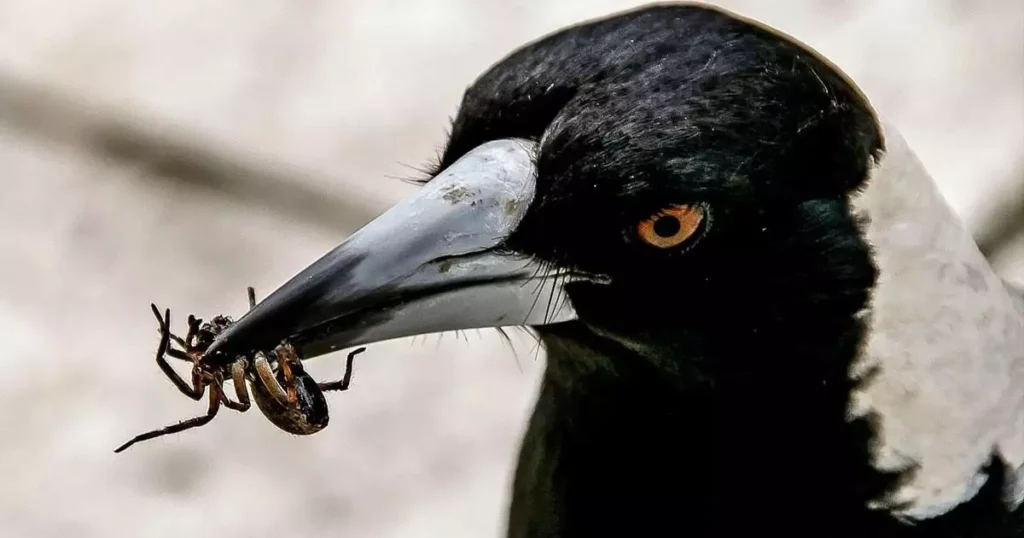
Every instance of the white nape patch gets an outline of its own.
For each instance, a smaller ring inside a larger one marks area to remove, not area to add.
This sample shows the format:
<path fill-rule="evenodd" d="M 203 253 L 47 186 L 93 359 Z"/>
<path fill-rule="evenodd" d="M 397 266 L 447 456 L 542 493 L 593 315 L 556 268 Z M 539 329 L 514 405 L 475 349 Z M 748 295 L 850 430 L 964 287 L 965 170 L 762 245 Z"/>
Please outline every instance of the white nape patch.
<path fill-rule="evenodd" d="M 935 517 L 974 496 L 986 479 L 979 472 L 997 448 L 1012 470 L 1024 465 L 1024 316 L 971 237 L 903 138 L 893 127 L 885 124 L 887 152 L 864 191 L 853 200 L 854 209 L 872 219 L 865 230 L 881 274 L 867 316 L 870 331 L 855 372 L 860 373 L 875 365 L 881 370 L 875 379 L 852 396 L 851 415 L 875 412 L 881 420 L 875 466 L 887 470 L 903 469 L 910 461 L 920 466 L 916 475 L 892 500 L 910 504 L 896 515 L 916 519 Z M 1018 504 L 1024 496 L 1024 491 L 1007 492 Z"/>

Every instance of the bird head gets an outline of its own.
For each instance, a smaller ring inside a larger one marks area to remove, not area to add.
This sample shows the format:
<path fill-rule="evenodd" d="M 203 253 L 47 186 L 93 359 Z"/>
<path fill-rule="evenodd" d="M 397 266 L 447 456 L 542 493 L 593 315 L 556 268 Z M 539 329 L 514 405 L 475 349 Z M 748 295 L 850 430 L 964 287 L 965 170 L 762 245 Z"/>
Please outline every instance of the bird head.
<path fill-rule="evenodd" d="M 869 103 L 842 73 L 803 44 L 727 12 L 700 6 L 655 6 L 577 25 L 524 45 L 483 73 L 466 91 L 444 150 L 420 190 L 359 230 L 262 301 L 218 338 L 208 353 L 232 356 L 290 339 L 307 358 L 349 346 L 446 330 L 522 325 L 546 330 L 572 323 L 642 351 L 653 342 L 706 341 L 785 322 L 794 310 L 821 309 L 826 301 L 841 319 L 862 307 L 875 275 L 866 249 L 859 240 L 848 199 L 864 183 L 883 146 L 881 130 Z"/>

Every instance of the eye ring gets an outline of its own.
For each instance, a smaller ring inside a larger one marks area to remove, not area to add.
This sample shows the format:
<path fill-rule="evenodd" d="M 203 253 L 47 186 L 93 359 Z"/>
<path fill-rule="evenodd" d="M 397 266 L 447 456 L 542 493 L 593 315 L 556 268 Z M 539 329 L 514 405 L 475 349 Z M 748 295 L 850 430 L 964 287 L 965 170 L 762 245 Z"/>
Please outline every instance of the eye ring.
<path fill-rule="evenodd" d="M 636 225 L 636 235 L 644 243 L 650 246 L 662 249 L 668 249 L 678 247 L 689 241 L 700 238 L 710 225 L 711 219 L 709 208 L 704 204 L 675 204 L 658 211 Z"/>

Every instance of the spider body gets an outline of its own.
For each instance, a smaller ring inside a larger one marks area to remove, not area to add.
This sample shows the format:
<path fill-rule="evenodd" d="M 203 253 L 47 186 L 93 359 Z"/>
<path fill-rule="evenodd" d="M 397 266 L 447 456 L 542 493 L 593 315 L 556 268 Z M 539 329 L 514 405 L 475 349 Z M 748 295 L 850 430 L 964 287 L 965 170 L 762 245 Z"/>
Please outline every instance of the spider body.
<path fill-rule="evenodd" d="M 283 341 L 267 353 L 258 350 L 251 358 L 240 355 L 229 361 L 205 355 L 207 350 L 221 333 L 235 322 L 229 316 L 220 315 L 205 323 L 191 314 L 188 318 L 189 330 L 184 339 L 170 332 L 170 311 L 165 309 L 163 316 L 155 305 L 150 306 L 160 325 L 161 338 L 156 355 L 156 363 L 180 392 L 199 402 L 209 389 L 207 414 L 163 428 L 140 434 L 115 450 L 120 453 L 135 443 L 205 425 L 215 417 L 222 405 L 236 411 L 245 412 L 251 407 L 249 387 L 258 408 L 274 425 L 287 432 L 297 435 L 308 435 L 320 431 L 328 424 L 329 412 L 323 391 L 346 391 L 350 381 L 354 356 L 366 349 L 361 347 L 349 354 L 344 377 L 340 382 L 318 383 L 305 371 L 297 352 L 291 344 Z M 191 383 L 182 378 L 166 360 L 167 356 L 192 363 Z M 225 392 L 223 384 L 228 378 L 232 381 L 238 400 L 231 400 Z M 256 304 L 254 290 L 248 288 L 250 309 Z"/>

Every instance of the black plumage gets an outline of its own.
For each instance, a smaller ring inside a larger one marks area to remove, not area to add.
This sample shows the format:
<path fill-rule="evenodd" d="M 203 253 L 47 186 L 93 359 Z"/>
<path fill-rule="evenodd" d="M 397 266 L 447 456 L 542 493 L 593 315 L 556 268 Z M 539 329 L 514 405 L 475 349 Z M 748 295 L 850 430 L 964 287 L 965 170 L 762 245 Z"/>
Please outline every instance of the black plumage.
<path fill-rule="evenodd" d="M 828 522 L 873 519 L 864 507 L 865 499 L 882 496 L 899 478 L 874 471 L 866 454 L 872 431 L 868 422 L 846 423 L 849 370 L 865 328 L 854 315 L 864 307 L 876 275 L 867 246 L 861 241 L 845 195 L 864 181 L 871 161 L 883 148 L 872 110 L 856 90 L 816 56 L 770 32 L 712 9 L 663 5 L 568 29 L 518 50 L 485 73 L 466 93 L 439 170 L 488 139 L 514 137 L 539 139 L 537 198 L 507 247 L 555 263 L 611 275 L 615 285 L 571 284 L 566 289 L 582 320 L 539 329 L 550 361 L 538 407 L 525 439 L 512 512 L 512 536 L 594 536 L 606 531 L 654 533 L 659 529 L 743 530 L 746 526 L 824 531 Z M 623 231 L 667 203 L 708 202 L 714 219 L 713 232 L 690 252 L 667 254 L 624 239 Z"/>
<path fill-rule="evenodd" d="M 549 362 L 537 408 L 527 431 L 515 483 L 510 536 L 716 535 L 780 532 L 822 536 L 997 536 L 1009 519 L 1002 504 L 1004 464 L 995 454 L 989 470 L 996 476 L 973 501 L 944 517 L 914 527 L 866 506 L 870 499 L 886 499 L 905 473 L 877 471 L 871 464 L 873 429 L 870 417 L 847 420 L 852 368 L 866 327 L 857 314 L 866 308 L 877 272 L 848 200 L 884 149 L 877 118 L 864 97 L 844 76 L 801 44 L 712 8 L 667 5 L 631 12 L 564 30 L 521 48 L 491 68 L 468 89 L 437 172 L 486 139 L 521 137 L 538 140 L 538 197 L 507 247 L 556 264 L 612 275 L 612 287 L 580 282 L 566 288 L 582 320 L 538 328 Z M 667 254 L 624 239 L 621 232 L 669 202 L 708 202 L 715 228 L 696 250 Z"/>

